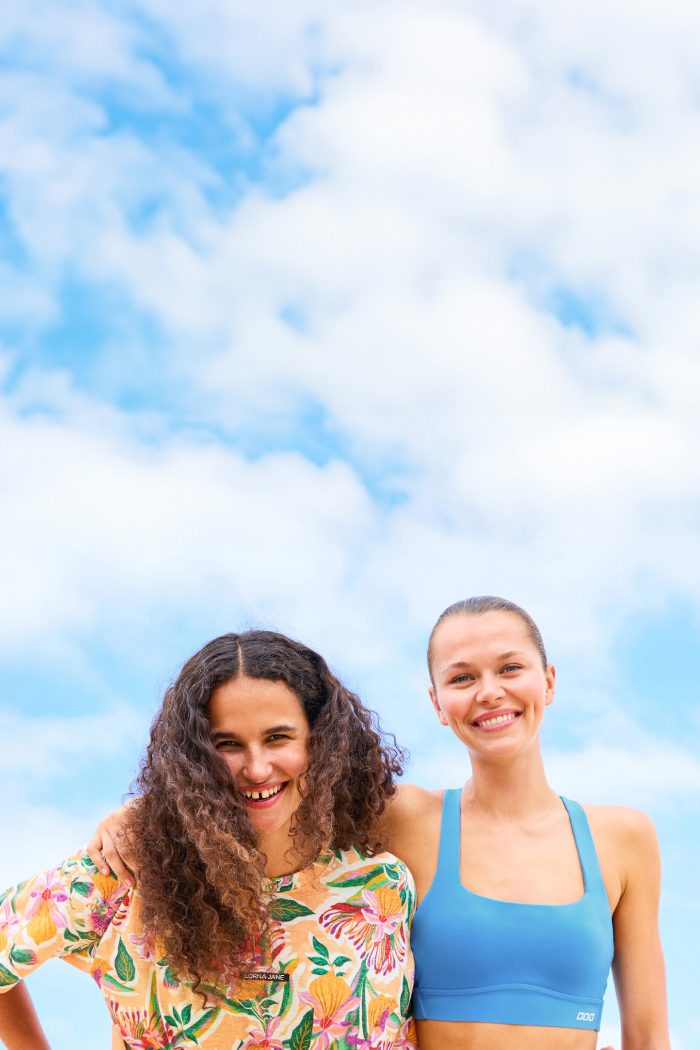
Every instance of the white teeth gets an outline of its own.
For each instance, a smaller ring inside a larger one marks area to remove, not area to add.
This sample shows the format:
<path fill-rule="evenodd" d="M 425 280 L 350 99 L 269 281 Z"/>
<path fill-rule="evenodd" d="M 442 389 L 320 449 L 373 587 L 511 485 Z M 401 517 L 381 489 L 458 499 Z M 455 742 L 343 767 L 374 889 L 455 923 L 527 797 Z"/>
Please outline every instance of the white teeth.
<path fill-rule="evenodd" d="M 279 785 L 277 788 L 271 789 L 265 789 L 261 791 L 245 791 L 244 793 L 248 799 L 255 800 L 266 799 L 275 795 L 281 791 L 283 785 Z"/>
<path fill-rule="evenodd" d="M 499 724 L 508 721 L 515 720 L 516 715 L 512 713 L 508 714 L 499 715 L 489 719 L 482 720 L 478 724 L 482 726 L 489 726 Z"/>

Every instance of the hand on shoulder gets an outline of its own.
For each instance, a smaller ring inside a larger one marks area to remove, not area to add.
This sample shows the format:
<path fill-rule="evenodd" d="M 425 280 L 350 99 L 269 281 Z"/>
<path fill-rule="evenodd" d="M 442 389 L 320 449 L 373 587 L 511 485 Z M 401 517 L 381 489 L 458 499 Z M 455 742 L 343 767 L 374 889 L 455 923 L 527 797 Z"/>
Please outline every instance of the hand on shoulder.
<path fill-rule="evenodd" d="M 111 870 L 120 882 L 130 886 L 134 885 L 134 879 L 127 865 L 132 863 L 128 840 L 124 834 L 124 827 L 129 810 L 135 803 L 137 799 L 131 799 L 104 817 L 100 822 L 85 850 L 92 862 L 103 874 L 108 875 Z"/>

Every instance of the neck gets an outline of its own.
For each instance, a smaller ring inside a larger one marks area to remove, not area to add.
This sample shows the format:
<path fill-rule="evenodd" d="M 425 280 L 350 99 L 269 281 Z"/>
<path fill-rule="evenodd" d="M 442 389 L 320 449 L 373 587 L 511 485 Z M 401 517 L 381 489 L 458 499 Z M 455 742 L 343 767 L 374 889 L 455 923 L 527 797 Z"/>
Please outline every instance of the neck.
<path fill-rule="evenodd" d="M 465 786 L 464 803 L 500 817 L 519 820 L 554 804 L 558 797 L 547 782 L 538 739 L 523 753 L 503 759 L 484 758 L 477 755 L 471 755 L 472 777 Z"/>
<path fill-rule="evenodd" d="M 266 875 L 271 878 L 291 874 L 299 870 L 300 864 L 300 858 L 294 847 L 294 843 L 288 827 L 284 827 L 269 834 L 258 834 L 257 839 L 258 848 L 265 853 L 267 860 L 265 870 Z"/>

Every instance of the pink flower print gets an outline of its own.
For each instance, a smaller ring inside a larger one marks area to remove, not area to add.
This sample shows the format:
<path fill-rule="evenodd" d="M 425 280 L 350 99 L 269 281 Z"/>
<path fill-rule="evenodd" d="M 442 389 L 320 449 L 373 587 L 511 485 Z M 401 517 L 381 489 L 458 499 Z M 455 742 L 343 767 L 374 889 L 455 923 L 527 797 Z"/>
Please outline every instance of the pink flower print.
<path fill-rule="evenodd" d="M 155 962 L 156 960 L 149 941 L 146 937 L 129 934 L 129 940 L 134 947 L 137 955 L 143 960 L 147 962 Z"/>
<path fill-rule="evenodd" d="M 393 938 L 402 920 L 401 899 L 395 890 L 381 890 L 373 891 L 363 890 L 362 897 L 365 903 L 361 913 L 366 922 L 371 926 L 371 940 L 375 944 L 385 938 Z M 381 900 L 378 894 L 382 894 Z"/>
<path fill-rule="evenodd" d="M 110 1000 L 109 1005 L 113 1020 L 126 1045 L 133 1050 L 157 1050 L 170 1043 L 170 1037 L 173 1033 L 169 1025 L 164 1025 L 160 1019 L 149 1014 L 149 1010 L 127 1009 Z"/>
<path fill-rule="evenodd" d="M 12 911 L 9 900 L 5 900 L 0 907 L 0 952 L 4 950 L 9 940 L 14 938 L 20 923 L 20 919 L 18 915 Z"/>
<path fill-rule="evenodd" d="M 327 1050 L 332 1042 L 345 1036 L 348 1028 L 346 1016 L 359 1005 L 360 1000 L 353 995 L 346 981 L 331 974 L 327 974 L 310 981 L 308 992 L 300 991 L 299 998 L 306 1005 L 314 1009 L 313 1034 L 317 1039 L 314 1050 Z"/>
<path fill-rule="evenodd" d="M 402 1022 L 396 1035 L 393 1045 L 396 1050 L 418 1050 L 418 1043 L 417 1032 L 414 1018 L 410 1017 Z"/>
<path fill-rule="evenodd" d="M 129 899 L 129 891 L 115 883 L 115 887 L 107 898 L 99 896 L 91 908 L 89 919 L 90 927 L 100 937 L 104 936 L 111 924 L 119 925 L 118 916 L 120 909 L 125 908 Z"/>
<path fill-rule="evenodd" d="M 58 869 L 53 869 L 48 872 L 37 877 L 34 887 L 30 894 L 32 900 L 26 913 L 29 920 L 26 930 L 28 936 L 38 945 L 51 940 L 55 937 L 58 928 L 64 929 L 68 922 L 57 905 L 66 902 L 68 898 L 63 885 L 57 874 Z"/>
<path fill-rule="evenodd" d="M 284 1050 L 283 1044 L 277 1040 L 273 1038 L 274 1033 L 282 1020 L 278 1017 L 274 1017 L 269 1020 L 264 1029 L 249 1030 L 249 1038 L 241 1045 L 240 1050 Z"/>
<path fill-rule="evenodd" d="M 388 974 L 405 960 L 407 944 L 401 898 L 394 888 L 379 888 L 374 891 L 364 890 L 362 894 L 363 905 L 339 904 L 333 906 L 321 916 L 320 922 L 337 940 L 344 934 L 353 945 L 360 950 L 368 965 L 381 974 Z"/>

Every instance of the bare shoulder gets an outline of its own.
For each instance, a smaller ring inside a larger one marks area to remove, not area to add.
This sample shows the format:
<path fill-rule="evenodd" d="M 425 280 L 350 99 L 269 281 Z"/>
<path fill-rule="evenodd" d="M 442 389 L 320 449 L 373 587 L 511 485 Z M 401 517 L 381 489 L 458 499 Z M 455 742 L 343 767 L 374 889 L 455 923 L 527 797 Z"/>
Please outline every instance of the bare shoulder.
<path fill-rule="evenodd" d="M 654 871 L 660 864 L 659 844 L 654 823 L 648 815 L 634 807 L 612 806 L 584 806 L 599 857 L 602 861 L 604 857 L 616 860 L 618 871 L 626 873 L 628 877 L 636 871 Z"/>
<path fill-rule="evenodd" d="M 642 811 L 631 807 L 608 805 L 583 805 L 593 833 L 598 832 L 605 835 L 613 835 L 629 844 L 650 845 L 657 842 L 656 830 L 653 822 L 649 816 Z"/>
<path fill-rule="evenodd" d="M 392 809 L 400 810 L 407 815 L 420 814 L 441 807 L 444 792 L 440 790 L 428 790 L 413 784 L 402 783 L 397 786 L 396 793 L 393 797 L 390 804 Z"/>
<path fill-rule="evenodd" d="M 417 828 L 425 829 L 433 821 L 440 822 L 443 792 L 439 790 L 427 790 L 413 784 L 400 783 L 387 806 L 382 825 L 389 834 L 392 842 L 402 841 L 406 835 L 412 835 Z"/>
<path fill-rule="evenodd" d="M 412 784 L 397 785 L 397 790 L 387 808 L 383 822 L 383 829 L 387 836 L 389 850 L 406 863 L 414 878 L 420 900 L 426 891 L 434 875 L 437 864 L 442 808 L 443 791 L 429 791 Z"/>

